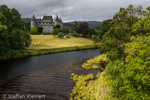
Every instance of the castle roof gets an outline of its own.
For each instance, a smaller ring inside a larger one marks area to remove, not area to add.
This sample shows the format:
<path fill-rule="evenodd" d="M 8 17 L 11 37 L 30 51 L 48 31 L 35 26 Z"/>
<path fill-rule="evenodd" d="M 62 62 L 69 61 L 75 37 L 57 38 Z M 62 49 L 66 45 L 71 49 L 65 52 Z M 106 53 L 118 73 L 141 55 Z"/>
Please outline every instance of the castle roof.
<path fill-rule="evenodd" d="M 35 15 L 34 17 L 34 13 L 32 19 L 32 20 L 36 20 Z"/>
<path fill-rule="evenodd" d="M 57 14 L 55 21 L 57 21 L 63 23 L 61 18 L 57 17 L 59 16 Z"/>
<path fill-rule="evenodd" d="M 52 17 L 53 16 L 43 16 L 43 20 L 53 20 Z"/>

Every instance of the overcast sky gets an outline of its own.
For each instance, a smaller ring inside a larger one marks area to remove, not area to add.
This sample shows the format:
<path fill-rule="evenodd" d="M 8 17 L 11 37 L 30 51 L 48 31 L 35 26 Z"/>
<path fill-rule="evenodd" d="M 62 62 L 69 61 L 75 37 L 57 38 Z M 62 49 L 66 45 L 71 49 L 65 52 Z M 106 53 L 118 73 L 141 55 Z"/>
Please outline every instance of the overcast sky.
<path fill-rule="evenodd" d="M 101 21 L 107 19 L 112 18 L 115 13 L 118 12 L 120 7 L 124 7 L 126 8 L 129 4 L 133 4 L 136 8 L 137 5 L 142 5 L 143 7 L 144 8 L 148 6 L 150 6 L 150 0 L 0 0 L 0 5 L 5 4 L 10 8 L 15 8 L 19 11 L 22 16 L 22 18 L 27 18 L 25 17 L 31 18 L 33 14 L 37 17 L 40 17 L 44 15 L 51 15 L 56 16 L 57 14 L 62 17 L 62 18 L 64 22 L 69 21 Z"/>

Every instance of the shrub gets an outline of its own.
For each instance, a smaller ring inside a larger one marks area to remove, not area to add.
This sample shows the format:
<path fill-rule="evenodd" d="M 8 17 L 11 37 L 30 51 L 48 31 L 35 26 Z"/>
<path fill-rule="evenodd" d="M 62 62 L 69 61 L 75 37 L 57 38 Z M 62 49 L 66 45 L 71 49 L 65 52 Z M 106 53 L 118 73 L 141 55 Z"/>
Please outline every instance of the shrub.
<path fill-rule="evenodd" d="M 53 33 L 43 33 L 43 35 L 51 35 Z"/>
<path fill-rule="evenodd" d="M 39 34 L 39 33 L 37 28 L 31 28 L 30 30 L 30 34 Z"/>
<path fill-rule="evenodd" d="M 68 36 L 67 34 L 66 38 L 70 38 L 69 34 Z"/>
<path fill-rule="evenodd" d="M 58 34 L 58 38 L 62 38 L 60 39 L 64 38 L 64 34 L 61 32 L 59 33 Z"/>
<path fill-rule="evenodd" d="M 72 34 L 72 36 L 77 37 L 82 37 L 82 34 L 78 34 L 78 33 L 74 31 Z"/>

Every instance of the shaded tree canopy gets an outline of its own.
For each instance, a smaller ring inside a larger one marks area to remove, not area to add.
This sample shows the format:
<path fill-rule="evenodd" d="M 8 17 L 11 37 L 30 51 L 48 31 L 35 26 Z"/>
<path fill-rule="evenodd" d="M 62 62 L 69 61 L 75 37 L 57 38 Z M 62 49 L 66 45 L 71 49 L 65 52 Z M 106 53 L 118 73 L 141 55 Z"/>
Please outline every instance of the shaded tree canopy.
<path fill-rule="evenodd" d="M 85 38 L 88 33 L 89 24 L 86 22 L 82 22 L 84 23 L 80 23 L 78 29 L 78 33 L 79 33 L 83 34 L 83 38 L 84 36 Z"/>

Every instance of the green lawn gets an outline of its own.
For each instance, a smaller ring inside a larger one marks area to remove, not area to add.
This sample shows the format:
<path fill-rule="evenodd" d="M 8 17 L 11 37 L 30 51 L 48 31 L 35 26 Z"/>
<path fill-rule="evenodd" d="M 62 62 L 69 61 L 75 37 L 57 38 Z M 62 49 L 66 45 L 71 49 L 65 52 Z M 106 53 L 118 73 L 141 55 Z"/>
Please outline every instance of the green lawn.
<path fill-rule="evenodd" d="M 66 38 L 66 37 L 62 39 L 60 39 L 56 37 L 55 37 L 52 35 L 31 35 L 32 41 L 32 43 L 28 49 L 32 49 L 36 50 L 45 49 L 60 48 L 65 47 L 80 46 L 90 45 L 94 45 L 93 41 L 90 39 L 78 37 L 74 37 L 70 36 L 70 38 Z"/>

